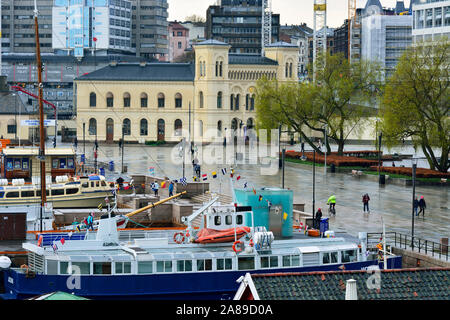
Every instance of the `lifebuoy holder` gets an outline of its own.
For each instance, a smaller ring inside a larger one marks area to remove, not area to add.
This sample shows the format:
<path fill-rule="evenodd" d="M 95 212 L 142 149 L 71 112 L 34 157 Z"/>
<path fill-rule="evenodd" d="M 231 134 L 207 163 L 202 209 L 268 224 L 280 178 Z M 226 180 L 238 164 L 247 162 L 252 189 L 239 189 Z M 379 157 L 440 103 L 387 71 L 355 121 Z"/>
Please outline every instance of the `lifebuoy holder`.
<path fill-rule="evenodd" d="M 175 243 L 180 244 L 184 242 L 185 241 L 185 237 L 183 233 L 181 232 L 177 232 L 179 233 L 175 233 L 173 237 L 174 242 L 177 242 Z"/>
<path fill-rule="evenodd" d="M 234 242 L 232 247 L 234 252 L 237 253 L 239 253 L 243 251 L 244 242 L 243 244 L 243 242 L 238 240 Z"/>

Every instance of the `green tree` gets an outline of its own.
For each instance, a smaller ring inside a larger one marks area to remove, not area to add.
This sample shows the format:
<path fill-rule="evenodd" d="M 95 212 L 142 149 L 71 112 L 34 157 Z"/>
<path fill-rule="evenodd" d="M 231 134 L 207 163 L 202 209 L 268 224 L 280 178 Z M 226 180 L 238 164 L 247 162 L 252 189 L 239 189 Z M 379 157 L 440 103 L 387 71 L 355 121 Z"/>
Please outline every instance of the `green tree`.
<path fill-rule="evenodd" d="M 322 137 L 325 133 L 325 124 L 327 128 L 327 143 L 326 147 L 327 153 L 331 151 L 329 144 L 330 138 L 338 144 L 339 155 L 343 153 L 345 144 L 350 134 L 365 126 L 365 120 L 370 113 L 370 108 L 363 106 L 376 97 L 376 90 L 379 85 L 379 69 L 377 64 L 363 62 L 350 64 L 341 53 L 333 56 L 327 54 L 325 67 L 317 70 L 315 83 L 279 83 L 275 81 L 260 80 L 257 85 L 257 123 L 260 128 L 277 128 L 279 124 L 287 126 L 298 132 L 307 143 L 318 152 L 322 153 L 316 146 L 309 137 L 311 131 L 319 132 Z"/>
<path fill-rule="evenodd" d="M 449 168 L 450 132 L 450 119 L 449 112 L 450 108 L 449 83 L 450 43 L 447 39 L 436 43 L 422 43 L 407 50 L 401 58 L 393 75 L 387 82 L 380 111 L 381 125 L 388 145 L 391 146 L 406 138 L 411 138 L 415 146 L 420 146 L 427 159 L 431 169 L 443 172 L 447 172 Z M 440 157 L 435 153 L 436 149 L 440 151 Z"/>

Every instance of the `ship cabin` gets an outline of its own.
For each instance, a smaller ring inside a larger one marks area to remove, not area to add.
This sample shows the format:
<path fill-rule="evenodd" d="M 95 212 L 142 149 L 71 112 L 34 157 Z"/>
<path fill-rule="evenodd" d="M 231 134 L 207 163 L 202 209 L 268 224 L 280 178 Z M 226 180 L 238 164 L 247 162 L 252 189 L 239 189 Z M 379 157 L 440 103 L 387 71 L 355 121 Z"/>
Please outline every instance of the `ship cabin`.
<path fill-rule="evenodd" d="M 210 246 L 183 245 L 169 244 L 169 240 L 161 238 L 149 239 L 135 239 L 133 244 L 112 246 L 108 248 L 104 246 L 95 247 L 94 240 L 69 240 L 63 245 L 52 237 L 47 246 L 39 247 L 28 242 L 22 245 L 28 252 L 28 265 L 30 270 L 39 274 L 56 275 L 67 275 L 74 271 L 82 276 L 113 275 L 121 276 L 132 275 L 172 274 L 183 273 L 262 270 L 279 272 L 288 271 L 295 271 L 300 268 L 321 266 L 333 268 L 343 264 L 365 260 L 356 243 L 349 242 L 342 238 L 335 238 L 316 240 L 288 240 L 283 243 L 273 242 L 271 250 L 261 251 L 254 250 L 235 253 L 231 248 L 231 244 L 222 244 Z M 57 244 L 58 250 L 54 251 L 50 243 Z M 80 245 L 84 242 L 86 246 Z"/>
<path fill-rule="evenodd" d="M 242 207 L 231 205 L 213 205 L 208 211 L 206 224 L 208 229 L 219 230 L 224 230 L 236 227 L 248 226 L 251 227 L 252 225 L 252 221 L 248 221 L 248 215 L 251 215 L 252 210 L 251 207 Z"/>
<path fill-rule="evenodd" d="M 1 155 L 1 177 L 4 179 L 23 179 L 27 182 L 31 182 L 35 178 L 40 178 L 40 169 L 39 148 L 33 147 L 8 147 L 3 149 Z M 45 157 L 46 168 L 46 172 L 54 182 L 57 176 L 76 176 L 76 151 L 72 148 L 50 148 L 45 150 L 46 158 Z"/>

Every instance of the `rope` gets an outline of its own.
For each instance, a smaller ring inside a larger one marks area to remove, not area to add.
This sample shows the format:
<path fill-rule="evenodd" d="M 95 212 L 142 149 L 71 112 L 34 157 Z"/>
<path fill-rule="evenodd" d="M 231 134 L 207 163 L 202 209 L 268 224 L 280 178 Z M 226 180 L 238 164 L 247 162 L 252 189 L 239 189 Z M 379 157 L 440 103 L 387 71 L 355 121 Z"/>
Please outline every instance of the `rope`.
<path fill-rule="evenodd" d="M 145 226 L 136 222 L 129 218 L 127 218 L 127 219 L 136 225 L 141 227 L 144 228 L 148 228 L 148 226 Z"/>

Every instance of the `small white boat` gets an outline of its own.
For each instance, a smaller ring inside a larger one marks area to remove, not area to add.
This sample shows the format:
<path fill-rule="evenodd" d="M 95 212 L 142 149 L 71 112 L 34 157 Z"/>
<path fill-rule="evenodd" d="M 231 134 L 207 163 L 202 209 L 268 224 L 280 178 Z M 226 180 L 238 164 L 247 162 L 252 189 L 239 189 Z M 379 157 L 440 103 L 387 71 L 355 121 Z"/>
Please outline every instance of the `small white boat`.
<path fill-rule="evenodd" d="M 86 177 L 74 178 L 70 178 L 66 176 L 57 177 L 57 183 L 47 184 L 47 202 L 53 202 L 53 208 L 94 208 L 100 205 L 105 206 L 105 197 L 112 198 L 112 189 L 106 181 L 104 176 L 94 175 Z M 0 186 L 0 206 L 39 204 L 41 200 L 41 192 L 40 185 L 36 184 L 25 184 L 22 179 L 16 179 L 12 185 L 6 185 Z"/>

